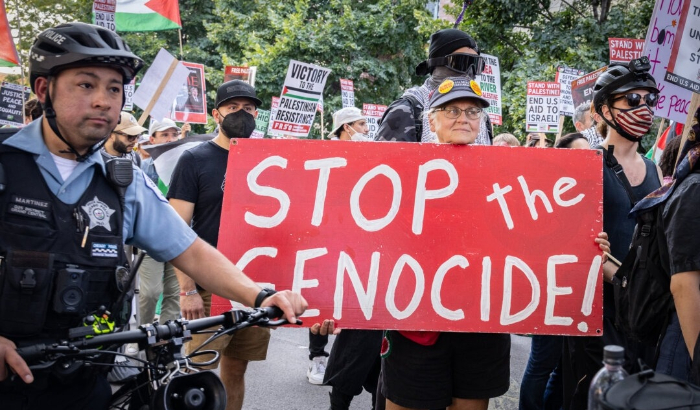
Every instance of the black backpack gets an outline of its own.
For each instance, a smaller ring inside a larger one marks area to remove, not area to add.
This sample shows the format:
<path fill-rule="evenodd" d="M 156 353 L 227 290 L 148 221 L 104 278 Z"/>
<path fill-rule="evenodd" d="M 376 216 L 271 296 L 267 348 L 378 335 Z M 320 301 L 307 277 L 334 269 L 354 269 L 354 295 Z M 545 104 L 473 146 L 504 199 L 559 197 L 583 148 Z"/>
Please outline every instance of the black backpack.
<path fill-rule="evenodd" d="M 410 94 L 404 94 L 404 95 L 390 104 L 387 108 L 382 117 L 377 123 L 380 127 L 388 113 L 400 106 L 408 103 L 412 110 L 415 127 L 415 142 L 421 142 L 423 130 L 423 120 L 422 115 L 424 107 L 421 102 L 414 96 Z"/>
<path fill-rule="evenodd" d="M 630 337 L 652 346 L 656 346 L 668 323 L 668 318 L 674 307 L 673 297 L 670 291 L 670 277 L 668 270 L 669 255 L 661 219 L 662 204 L 642 212 L 637 216 L 637 223 L 629 252 L 616 273 L 613 279 L 616 308 L 616 326 Z"/>
<path fill-rule="evenodd" d="M 604 395 L 600 403 L 601 407 L 606 410 L 666 410 L 670 409 L 687 410 L 700 410 L 700 388 L 689 383 L 663 374 L 656 373 L 652 370 L 648 369 L 639 373 L 631 375 L 613 385 Z"/>

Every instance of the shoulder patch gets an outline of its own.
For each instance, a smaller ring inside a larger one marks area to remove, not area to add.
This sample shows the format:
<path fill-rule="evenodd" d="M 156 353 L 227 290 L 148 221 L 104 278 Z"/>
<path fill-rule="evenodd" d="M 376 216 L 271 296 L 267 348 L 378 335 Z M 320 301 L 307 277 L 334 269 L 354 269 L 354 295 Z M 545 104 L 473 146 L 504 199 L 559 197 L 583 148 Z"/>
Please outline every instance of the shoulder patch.
<path fill-rule="evenodd" d="M 153 193 L 161 202 L 168 203 L 168 201 L 163 195 L 160 190 L 147 175 L 143 172 L 141 172 L 145 184 L 148 189 L 153 192 Z"/>

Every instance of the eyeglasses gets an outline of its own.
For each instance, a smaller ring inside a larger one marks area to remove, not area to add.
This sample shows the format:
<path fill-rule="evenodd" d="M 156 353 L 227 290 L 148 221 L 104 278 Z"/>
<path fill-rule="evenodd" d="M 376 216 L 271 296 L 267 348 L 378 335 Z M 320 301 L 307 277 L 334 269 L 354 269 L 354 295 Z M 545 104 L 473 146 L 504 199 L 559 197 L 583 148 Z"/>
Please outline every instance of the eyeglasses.
<path fill-rule="evenodd" d="M 114 134 L 119 135 L 125 137 L 130 141 L 136 140 L 139 136 L 140 135 L 131 135 L 118 131 L 113 131 Z"/>
<path fill-rule="evenodd" d="M 483 108 L 473 107 L 462 109 L 455 106 L 446 106 L 448 107 L 434 109 L 437 111 L 443 111 L 446 118 L 452 119 L 456 119 L 460 117 L 462 112 L 464 112 L 467 118 L 471 120 L 476 120 L 481 118 L 483 112 Z"/>
<path fill-rule="evenodd" d="M 613 99 L 613 101 L 617 101 L 621 99 L 626 98 L 627 102 L 630 107 L 635 107 L 639 106 L 642 100 L 650 107 L 655 107 L 658 102 L 658 93 L 650 93 L 643 96 L 637 93 L 629 93 Z"/>

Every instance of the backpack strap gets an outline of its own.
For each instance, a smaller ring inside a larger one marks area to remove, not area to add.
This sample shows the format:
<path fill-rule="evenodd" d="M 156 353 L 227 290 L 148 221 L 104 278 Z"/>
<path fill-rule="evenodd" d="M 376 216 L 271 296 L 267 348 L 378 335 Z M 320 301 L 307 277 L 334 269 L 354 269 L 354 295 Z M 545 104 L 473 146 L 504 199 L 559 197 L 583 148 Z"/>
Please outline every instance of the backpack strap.
<path fill-rule="evenodd" d="M 407 100 L 413 109 L 413 113 L 415 125 L 416 135 L 416 142 L 421 142 L 422 138 L 423 128 L 423 122 L 422 115 L 424 107 L 420 101 L 414 96 L 410 94 L 406 94 L 403 98 Z"/>
<path fill-rule="evenodd" d="M 629 198 L 632 207 L 634 207 L 638 200 L 637 200 L 636 196 L 633 191 L 632 187 L 627 178 L 622 167 L 614 156 L 614 146 L 610 145 L 607 150 L 601 146 L 598 147 L 602 149 L 605 160 L 606 166 L 611 169 L 622 184 Z"/>

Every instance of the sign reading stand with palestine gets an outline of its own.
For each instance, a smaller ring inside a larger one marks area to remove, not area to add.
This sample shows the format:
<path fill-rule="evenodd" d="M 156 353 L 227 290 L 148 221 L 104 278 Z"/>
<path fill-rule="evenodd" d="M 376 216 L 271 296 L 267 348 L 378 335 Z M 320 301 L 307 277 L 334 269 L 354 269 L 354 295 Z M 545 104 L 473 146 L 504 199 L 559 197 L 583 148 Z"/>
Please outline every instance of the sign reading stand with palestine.
<path fill-rule="evenodd" d="M 621 63 L 625 64 L 634 59 L 642 57 L 645 41 L 644 39 L 611 38 L 609 39 L 609 47 L 610 63 Z"/>
<path fill-rule="evenodd" d="M 602 179 L 601 152 L 594 150 L 495 150 L 491 147 L 401 143 L 371 144 L 318 141 L 262 140 L 238 139 L 229 152 L 218 249 L 255 281 L 275 289 L 299 291 L 309 304 L 304 325 L 309 326 L 321 319 L 334 319 L 341 328 L 552 334 L 599 336 L 602 328 L 602 254 L 593 240 L 602 229 Z M 231 309 L 231 302 L 215 296 L 212 300 L 212 314 Z M 492 172 L 496 168 L 508 166 L 509 172 Z"/>
<path fill-rule="evenodd" d="M 501 89 L 500 68 L 498 58 L 494 56 L 485 54 L 480 54 L 485 60 L 485 67 L 481 75 L 479 75 L 479 85 L 482 91 L 482 97 L 486 99 L 491 105 L 485 109 L 492 124 L 497 125 L 502 125 Z"/>
<path fill-rule="evenodd" d="M 114 33 L 116 31 L 115 16 L 116 6 L 117 0 L 94 0 L 93 9 L 95 24 L 102 27 L 106 28 Z"/>
<path fill-rule="evenodd" d="M 368 136 L 372 139 L 374 139 L 379 127 L 378 123 L 388 107 L 385 105 L 363 103 L 362 115 L 366 117 L 367 122 L 369 129 Z"/>
<path fill-rule="evenodd" d="M 529 81 L 527 84 L 527 105 L 526 128 L 526 132 L 536 132 L 555 133 L 559 132 L 559 112 L 560 84 L 557 82 L 541 82 Z"/>
<path fill-rule="evenodd" d="M 288 136 L 301 137 L 306 137 L 310 132 L 326 81 L 331 70 L 315 65 L 291 60 L 285 80 L 278 110 L 271 119 L 272 123 L 271 130 Z"/>
<path fill-rule="evenodd" d="M 343 108 L 348 107 L 354 107 L 355 105 L 354 88 L 354 84 L 352 80 L 342 79 L 340 79 L 341 90 L 342 106 Z"/>
<path fill-rule="evenodd" d="M 700 0 L 686 0 L 677 33 L 680 37 L 677 36 L 674 42 L 668 67 L 665 78 L 666 81 L 696 93 L 700 93 Z"/>

